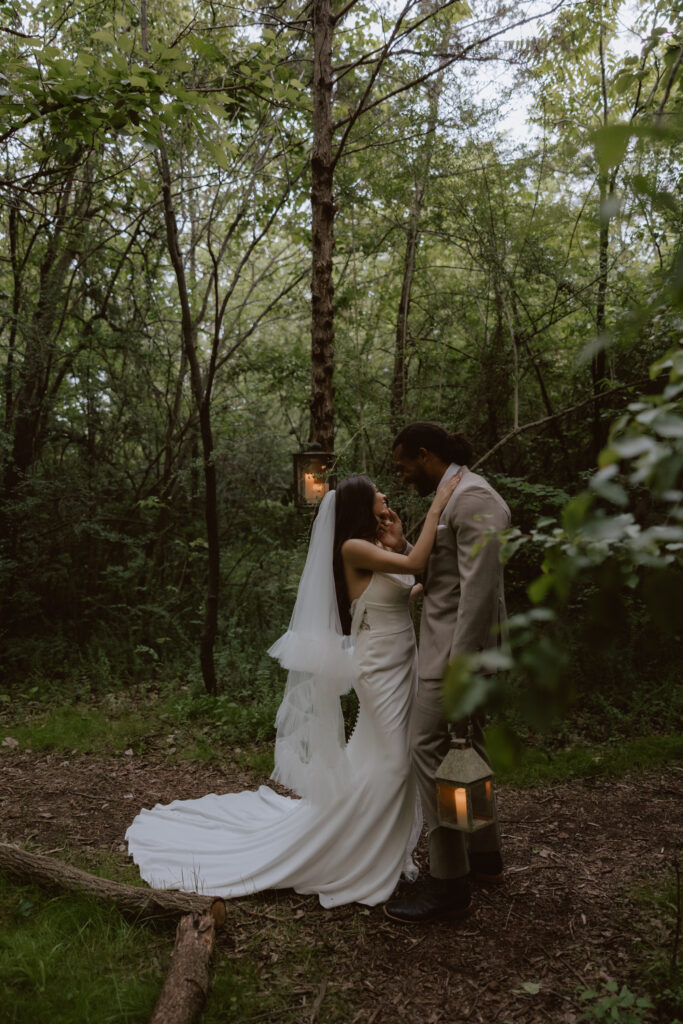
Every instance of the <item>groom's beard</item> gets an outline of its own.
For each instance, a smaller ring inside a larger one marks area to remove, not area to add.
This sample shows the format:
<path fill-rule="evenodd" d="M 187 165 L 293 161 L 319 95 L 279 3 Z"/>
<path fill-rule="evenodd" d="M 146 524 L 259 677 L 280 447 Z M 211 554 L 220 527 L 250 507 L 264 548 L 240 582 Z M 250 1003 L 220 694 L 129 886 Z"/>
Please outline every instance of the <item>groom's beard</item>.
<path fill-rule="evenodd" d="M 415 474 L 413 485 L 421 497 L 425 497 L 436 491 L 436 484 L 425 474 Z"/>

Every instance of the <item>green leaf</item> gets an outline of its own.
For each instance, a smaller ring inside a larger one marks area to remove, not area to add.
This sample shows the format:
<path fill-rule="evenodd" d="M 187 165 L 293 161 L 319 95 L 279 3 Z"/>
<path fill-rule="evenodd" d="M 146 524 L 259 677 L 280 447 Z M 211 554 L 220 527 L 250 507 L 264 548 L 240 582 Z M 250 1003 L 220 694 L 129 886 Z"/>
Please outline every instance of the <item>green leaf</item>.
<path fill-rule="evenodd" d="M 546 600 L 554 585 L 554 576 L 550 573 L 546 573 L 536 578 L 528 587 L 527 592 L 530 600 L 535 604 L 539 604 Z"/>
<path fill-rule="evenodd" d="M 632 73 L 620 73 L 614 81 L 614 88 L 618 95 L 623 95 L 631 90 L 639 79 Z"/>
<path fill-rule="evenodd" d="M 632 459 L 652 451 L 656 447 L 656 443 L 653 439 L 646 435 L 635 435 L 616 440 L 612 443 L 612 450 L 616 453 L 619 458 L 628 459 Z"/>
<path fill-rule="evenodd" d="M 520 762 L 524 749 L 523 745 L 519 737 L 510 726 L 502 722 L 497 722 L 486 729 L 486 749 L 492 765 L 495 771 L 508 771 Z"/>
<path fill-rule="evenodd" d="M 577 366 L 582 366 L 587 364 L 598 354 L 602 351 L 607 350 L 615 344 L 616 340 L 612 334 L 608 332 L 604 332 L 588 341 L 581 350 L 576 358 Z"/>
<path fill-rule="evenodd" d="M 109 29 L 100 29 L 92 33 L 91 38 L 104 42 L 115 47 L 117 41 L 115 36 Z"/>
<path fill-rule="evenodd" d="M 663 412 L 657 415 L 653 421 L 652 426 L 655 432 L 662 437 L 678 439 L 683 437 L 683 418 L 670 413 Z"/>
<path fill-rule="evenodd" d="M 449 719 L 456 720 L 469 716 L 483 706 L 499 683 L 494 676 L 486 678 L 475 674 L 477 664 L 475 655 L 462 654 L 456 656 L 449 664 L 445 673 L 443 687 L 444 706 Z"/>
<path fill-rule="evenodd" d="M 625 507 L 628 503 L 628 496 L 625 489 L 622 485 L 615 482 L 613 478 L 618 471 L 617 464 L 611 463 L 592 476 L 589 485 L 590 489 L 601 498 L 621 507 Z"/>
<path fill-rule="evenodd" d="M 562 514 L 562 526 L 570 537 L 574 535 L 581 527 L 585 521 L 588 512 L 594 502 L 594 496 L 588 491 L 583 491 L 571 499 L 564 508 Z"/>
<path fill-rule="evenodd" d="M 650 376 L 653 380 L 666 370 L 671 370 L 671 375 L 675 380 L 683 375 L 683 348 L 679 347 L 671 350 L 661 359 L 650 365 Z"/>
<path fill-rule="evenodd" d="M 230 166 L 230 163 L 224 150 L 214 142 L 207 140 L 207 148 L 220 168 L 228 170 Z"/>
<path fill-rule="evenodd" d="M 595 134 L 594 139 L 598 161 L 602 171 L 606 171 L 620 164 L 623 159 L 633 131 L 629 125 L 609 125 L 599 129 Z"/>

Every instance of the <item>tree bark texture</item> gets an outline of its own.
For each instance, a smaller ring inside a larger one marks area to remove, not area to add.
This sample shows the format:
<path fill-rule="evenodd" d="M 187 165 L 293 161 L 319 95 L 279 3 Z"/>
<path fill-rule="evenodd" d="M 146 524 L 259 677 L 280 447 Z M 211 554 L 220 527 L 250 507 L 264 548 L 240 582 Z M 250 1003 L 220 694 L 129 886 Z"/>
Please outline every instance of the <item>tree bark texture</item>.
<path fill-rule="evenodd" d="M 221 900 L 215 900 L 209 910 L 183 916 L 177 926 L 175 943 L 170 966 L 162 990 L 148 1024 L 194 1024 L 199 1018 L 208 994 L 210 982 L 209 965 L 215 942 L 216 929 L 222 926 L 225 920 L 225 903 Z"/>
<path fill-rule="evenodd" d="M 193 395 L 199 416 L 205 489 L 204 508 L 207 533 L 208 575 L 204 626 L 200 643 L 200 659 L 203 681 L 207 692 L 213 696 L 218 692 L 214 658 L 214 647 L 216 638 L 220 568 L 220 554 L 218 532 L 216 473 L 213 456 L 214 449 L 211 418 L 211 392 L 209 384 L 204 385 L 196 349 L 196 336 L 183 260 L 178 241 L 177 225 L 171 189 L 170 169 L 166 149 L 162 146 L 159 153 L 161 171 L 163 204 L 168 250 L 176 279 L 181 308 L 181 331 L 183 348 L 189 365 Z"/>
<path fill-rule="evenodd" d="M 330 0 L 314 0 L 312 8 L 314 58 L 313 67 L 313 139 L 311 159 L 312 271 L 311 283 L 312 305 L 312 370 L 310 412 L 310 439 L 320 444 L 324 451 L 334 451 L 334 347 L 333 278 L 334 218 L 332 140 L 332 45 L 333 23 Z"/>
<path fill-rule="evenodd" d="M 55 888 L 90 896 L 96 899 L 116 904 L 122 911 L 132 913 L 137 916 L 154 917 L 202 912 L 207 909 L 208 898 L 199 894 L 184 893 L 173 890 L 160 890 L 126 885 L 93 875 L 44 855 L 24 850 L 12 844 L 0 843 L 0 869 L 19 877 L 27 879 L 50 888 Z"/>
<path fill-rule="evenodd" d="M 598 282 L 596 304 L 596 332 L 598 343 L 598 349 L 591 362 L 592 389 L 594 394 L 592 437 L 592 456 L 596 462 L 599 453 L 606 443 L 608 430 L 607 424 L 602 421 L 602 394 L 607 388 L 607 359 L 603 336 L 606 328 L 606 301 L 608 282 L 608 264 L 610 239 L 609 216 L 606 210 L 607 200 L 613 197 L 616 175 L 616 168 L 610 176 L 601 171 L 599 175 L 599 253 Z M 603 26 L 601 26 L 599 40 L 599 53 L 602 93 L 602 125 L 607 126 L 609 119 L 609 107 L 607 85 L 606 60 L 603 38 Z"/>
<path fill-rule="evenodd" d="M 414 278 L 419 237 L 419 229 L 426 184 L 429 176 L 433 153 L 434 139 L 438 118 L 440 97 L 443 86 L 443 69 L 429 86 L 429 111 L 424 135 L 423 164 L 417 175 L 406 236 L 401 293 L 398 309 L 390 406 L 390 422 L 392 433 L 396 434 L 404 425 L 407 414 L 407 393 L 409 318 L 412 288 Z M 446 32 L 442 45 L 447 52 L 449 47 L 450 31 Z M 447 63 L 444 57 L 441 62 L 443 68 Z"/>
<path fill-rule="evenodd" d="M 407 231 L 401 293 L 398 310 L 390 406 L 390 421 L 392 433 L 396 434 L 402 427 L 406 416 L 407 376 L 408 322 L 418 243 L 420 217 L 424 192 L 424 176 L 416 183 L 411 207 L 409 223 Z"/>
<path fill-rule="evenodd" d="M 599 348 L 591 361 L 592 388 L 595 399 L 593 407 L 593 456 L 595 460 L 607 441 L 607 424 L 603 423 L 601 414 L 602 408 L 601 396 L 607 387 L 607 361 L 603 338 L 606 328 L 606 299 L 608 283 L 609 231 L 609 221 L 605 214 L 605 204 L 613 192 L 613 185 L 601 174 L 599 191 L 600 213 L 598 282 L 596 304 L 596 332 Z"/>

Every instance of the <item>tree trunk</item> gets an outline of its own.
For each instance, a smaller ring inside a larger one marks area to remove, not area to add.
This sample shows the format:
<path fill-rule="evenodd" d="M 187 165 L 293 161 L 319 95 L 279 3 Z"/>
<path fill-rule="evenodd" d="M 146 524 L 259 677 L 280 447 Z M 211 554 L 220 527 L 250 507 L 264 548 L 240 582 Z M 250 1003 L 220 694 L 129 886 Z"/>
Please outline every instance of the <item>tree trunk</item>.
<path fill-rule="evenodd" d="M 424 138 L 423 164 L 415 184 L 406 238 L 401 295 L 398 310 L 390 408 L 390 422 L 392 433 L 396 434 L 404 424 L 407 413 L 407 378 L 408 326 L 411 297 L 419 238 L 419 227 L 426 183 L 429 175 L 434 145 L 434 135 L 437 125 L 440 95 L 443 87 L 443 72 L 440 72 L 429 88 L 429 110 Z M 446 52 L 449 48 L 450 31 L 448 30 L 441 45 Z M 443 57 L 441 64 L 445 66 L 447 62 Z"/>
<path fill-rule="evenodd" d="M 607 200 L 613 198 L 616 175 L 616 168 L 609 177 L 603 170 L 599 175 L 599 250 L 598 283 L 596 303 L 596 330 L 598 349 L 591 361 L 592 390 L 594 398 L 592 432 L 592 461 L 597 462 L 598 454 L 606 443 L 608 430 L 607 424 L 602 421 L 602 394 L 607 388 L 606 372 L 607 368 L 607 361 L 604 337 L 606 326 L 606 300 L 608 283 L 609 229 L 609 215 L 606 209 Z M 602 104 L 602 125 L 607 126 L 609 119 L 609 111 L 605 53 L 603 41 L 604 28 L 601 24 L 599 40 L 599 55 L 601 74 Z"/>
<path fill-rule="evenodd" d="M 402 427 L 406 416 L 408 321 L 418 242 L 419 223 L 423 200 L 426 171 L 416 184 L 411 209 L 407 233 L 401 293 L 398 311 L 390 407 L 390 422 L 392 434 L 396 434 Z"/>
<path fill-rule="evenodd" d="M 211 418 L 211 391 L 209 382 L 204 385 L 196 349 L 196 337 L 183 261 L 179 246 L 177 225 L 171 189 L 170 167 L 166 150 L 162 145 L 159 152 L 161 172 L 164 215 L 169 253 L 176 279 L 181 308 L 181 331 L 183 348 L 189 365 L 193 396 L 199 415 L 205 489 L 204 502 L 205 521 L 207 526 L 208 568 L 207 595 L 203 630 L 200 645 L 200 661 L 205 690 L 212 695 L 218 693 L 214 659 L 214 647 L 216 635 L 220 566 L 220 551 L 218 542 L 216 473 L 213 456 L 213 442 Z"/>
<path fill-rule="evenodd" d="M 16 201 L 12 200 L 9 212 L 8 234 L 9 238 L 10 260 L 12 271 L 12 314 L 4 376 L 5 432 L 9 434 L 13 404 L 13 365 L 22 297 L 23 269 L 20 265 L 18 250 L 18 207 Z"/>
<path fill-rule="evenodd" d="M 603 423 L 601 414 L 602 408 L 601 396 L 607 386 L 606 374 L 607 368 L 606 351 L 604 345 L 604 335 L 606 328 L 606 298 L 608 282 L 609 221 L 604 212 L 606 202 L 613 191 L 609 186 L 606 176 L 601 175 L 599 192 L 600 212 L 599 253 L 598 283 L 596 305 L 596 332 L 599 349 L 591 360 L 592 389 L 595 400 L 593 406 L 592 454 L 595 462 L 607 439 L 607 425 Z"/>
<path fill-rule="evenodd" d="M 217 505 L 217 482 L 216 469 L 213 457 L 213 441 L 210 411 L 210 396 L 207 395 L 200 411 L 200 427 L 202 440 L 204 463 L 205 505 L 205 517 L 207 532 L 207 551 L 208 567 L 207 590 L 204 626 L 200 643 L 200 660 L 205 688 L 210 695 L 217 695 L 217 683 L 214 659 L 214 647 L 217 634 L 219 585 L 220 579 L 220 554 Z"/>
<path fill-rule="evenodd" d="M 214 901 L 210 909 L 201 914 L 195 913 L 183 916 L 177 926 L 175 943 L 170 967 L 158 1000 L 148 1024 L 191 1024 L 198 1020 L 207 997 L 210 983 L 209 965 L 214 946 L 216 929 L 222 926 L 225 920 L 225 903 L 220 899 Z"/>
<path fill-rule="evenodd" d="M 125 912 L 133 913 L 137 916 L 153 917 L 201 912 L 207 909 L 208 897 L 193 893 L 184 893 L 173 890 L 160 890 L 126 885 L 98 877 L 44 855 L 23 850 L 15 845 L 0 843 L 0 869 L 50 888 L 55 888 L 83 894 L 106 902 L 112 902 Z"/>
<path fill-rule="evenodd" d="M 333 23 L 330 0 L 313 0 L 312 11 L 314 58 L 313 67 L 313 137 L 311 163 L 312 267 L 311 289 L 312 299 L 312 373 L 310 411 L 310 439 L 320 444 L 324 451 L 334 451 L 334 330 L 332 262 L 334 243 L 333 166 L 332 155 L 332 43 Z"/>

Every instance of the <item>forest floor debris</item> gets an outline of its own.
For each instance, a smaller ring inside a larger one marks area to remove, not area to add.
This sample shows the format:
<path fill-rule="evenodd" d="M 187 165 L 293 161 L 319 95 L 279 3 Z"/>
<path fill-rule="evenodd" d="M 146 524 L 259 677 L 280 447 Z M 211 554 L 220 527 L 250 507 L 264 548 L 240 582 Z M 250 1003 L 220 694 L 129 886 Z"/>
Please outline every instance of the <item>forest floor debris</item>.
<path fill-rule="evenodd" d="M 581 1014 L 580 992 L 609 982 L 633 985 L 633 964 L 641 955 L 633 946 L 665 949 L 672 939 L 667 927 L 638 896 L 639 890 L 669 875 L 683 829 L 683 769 L 673 765 L 669 771 L 519 790 L 501 786 L 498 796 L 507 873 L 505 886 L 475 889 L 473 914 L 458 925 L 439 923 L 408 929 L 387 921 L 380 909 L 353 905 L 326 912 L 315 899 L 287 891 L 263 893 L 227 904 L 232 925 L 217 943 L 216 958 L 238 966 L 243 957 L 258 966 L 249 973 L 250 983 L 262 989 L 264 1007 L 279 993 L 278 1007 L 239 1020 L 371 1024 L 447 1024 L 522 1021 L 526 1024 L 576 1024 Z M 22 844 L 87 868 L 106 855 L 114 868 L 131 875 L 123 836 L 139 808 L 215 792 L 232 792 L 268 781 L 242 769 L 127 754 L 115 757 L 34 753 L 6 745 L 0 753 L 0 817 L 3 841 Z M 424 837 L 418 848 L 418 860 L 424 868 L 426 848 Z"/>

